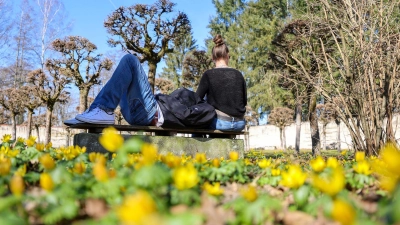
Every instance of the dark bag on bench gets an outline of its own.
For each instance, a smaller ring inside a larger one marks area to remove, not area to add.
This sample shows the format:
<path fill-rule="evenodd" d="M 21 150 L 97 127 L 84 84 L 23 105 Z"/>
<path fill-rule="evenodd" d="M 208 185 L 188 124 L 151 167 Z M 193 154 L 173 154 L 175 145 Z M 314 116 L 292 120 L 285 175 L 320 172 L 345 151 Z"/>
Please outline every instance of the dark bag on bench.
<path fill-rule="evenodd" d="M 208 128 L 211 123 L 216 115 L 214 107 L 203 100 L 194 92 L 189 90 L 185 88 L 179 88 L 168 95 L 156 95 L 156 99 L 158 102 L 164 117 L 164 123 L 161 127 L 183 127 L 204 128 Z"/>

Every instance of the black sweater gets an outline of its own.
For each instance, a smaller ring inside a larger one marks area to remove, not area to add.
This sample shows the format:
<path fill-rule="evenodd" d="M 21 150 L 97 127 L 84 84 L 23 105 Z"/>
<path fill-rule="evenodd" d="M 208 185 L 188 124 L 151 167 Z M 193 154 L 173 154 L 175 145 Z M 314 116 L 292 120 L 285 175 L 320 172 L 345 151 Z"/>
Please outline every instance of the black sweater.
<path fill-rule="evenodd" d="M 247 97 L 246 84 L 242 74 L 238 70 L 231 68 L 215 68 L 206 71 L 202 76 L 196 93 L 203 99 L 204 99 L 215 108 L 231 116 L 240 117 L 244 115 L 246 110 L 245 107 L 247 104 Z"/>

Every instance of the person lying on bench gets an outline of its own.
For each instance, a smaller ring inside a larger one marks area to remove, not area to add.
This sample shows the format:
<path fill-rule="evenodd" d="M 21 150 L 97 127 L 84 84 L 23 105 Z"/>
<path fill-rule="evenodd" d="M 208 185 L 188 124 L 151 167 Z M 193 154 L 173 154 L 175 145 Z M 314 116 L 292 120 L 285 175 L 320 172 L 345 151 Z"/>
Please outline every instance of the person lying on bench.
<path fill-rule="evenodd" d="M 72 119 L 64 121 L 64 124 L 69 125 L 80 123 L 107 124 L 114 124 L 114 111 L 119 104 L 124 118 L 129 124 L 145 126 L 151 125 L 161 127 L 164 122 L 163 112 L 152 91 L 146 75 L 137 57 L 131 54 L 126 54 L 121 60 L 112 76 L 96 97 L 94 101 L 86 111 L 77 115 Z M 196 93 L 202 99 L 206 99 L 207 102 L 215 108 L 216 115 L 212 120 L 208 129 L 232 131 L 240 131 L 244 129 L 245 125 L 244 115 L 247 102 L 246 84 L 242 74 L 237 70 L 228 66 L 229 58 L 229 49 L 220 35 L 216 35 L 213 40 L 215 44 L 212 50 L 212 58 L 215 64 L 215 68 L 206 71 L 202 76 Z"/>

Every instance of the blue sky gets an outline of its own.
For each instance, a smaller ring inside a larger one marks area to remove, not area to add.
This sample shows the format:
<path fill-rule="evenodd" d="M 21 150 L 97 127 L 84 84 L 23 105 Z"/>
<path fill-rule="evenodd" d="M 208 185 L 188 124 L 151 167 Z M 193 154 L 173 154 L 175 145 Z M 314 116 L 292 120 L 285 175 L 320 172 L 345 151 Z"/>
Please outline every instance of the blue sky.
<path fill-rule="evenodd" d="M 110 48 L 107 43 L 108 35 L 103 25 L 104 20 L 117 8 L 120 6 L 129 6 L 140 3 L 143 4 L 153 4 L 155 0 L 150 1 L 146 0 L 66 0 L 63 2 L 69 17 L 73 22 L 72 29 L 69 35 L 77 35 L 82 36 L 88 39 L 98 47 L 98 53 L 105 53 L 116 48 Z M 172 0 L 172 2 L 176 3 L 175 10 L 171 15 L 176 15 L 178 11 L 186 13 L 191 23 L 194 37 L 197 41 L 198 46 L 201 48 L 205 46 L 204 41 L 208 36 L 209 30 L 207 26 L 211 16 L 215 15 L 215 9 L 211 0 Z"/>

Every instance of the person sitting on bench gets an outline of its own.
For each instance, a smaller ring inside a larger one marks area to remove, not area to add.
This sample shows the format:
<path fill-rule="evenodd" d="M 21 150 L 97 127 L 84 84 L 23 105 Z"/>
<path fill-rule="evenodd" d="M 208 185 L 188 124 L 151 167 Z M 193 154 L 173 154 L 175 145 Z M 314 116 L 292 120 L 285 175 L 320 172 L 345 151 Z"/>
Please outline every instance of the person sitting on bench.
<path fill-rule="evenodd" d="M 94 101 L 86 111 L 81 114 L 76 115 L 75 118 L 64 121 L 64 124 L 69 125 L 80 123 L 107 124 L 114 124 L 114 110 L 119 104 L 124 118 L 129 124 L 145 126 L 151 125 L 161 127 L 164 121 L 163 113 L 152 91 L 146 75 L 137 57 L 131 54 L 126 54 L 121 60 L 112 76 L 96 97 Z M 196 93 L 214 107 L 216 111 L 216 116 L 213 120 L 209 128 L 210 129 L 233 131 L 240 131 L 244 129 L 245 125 L 244 115 L 247 102 L 246 84 L 242 74 L 238 70 L 228 67 L 229 57 L 229 49 L 220 35 L 216 35 L 213 40 L 215 44 L 212 50 L 212 58 L 215 64 L 215 68 L 206 71 L 202 76 Z"/>

